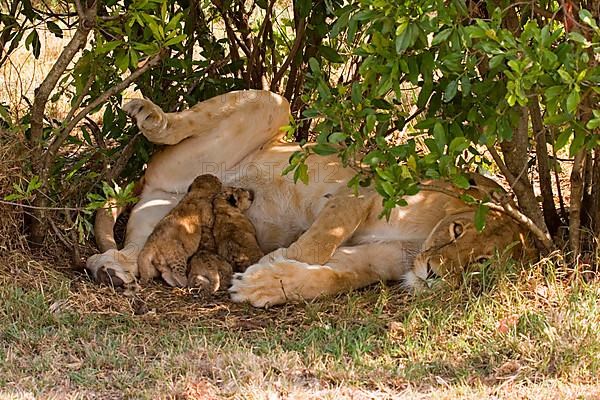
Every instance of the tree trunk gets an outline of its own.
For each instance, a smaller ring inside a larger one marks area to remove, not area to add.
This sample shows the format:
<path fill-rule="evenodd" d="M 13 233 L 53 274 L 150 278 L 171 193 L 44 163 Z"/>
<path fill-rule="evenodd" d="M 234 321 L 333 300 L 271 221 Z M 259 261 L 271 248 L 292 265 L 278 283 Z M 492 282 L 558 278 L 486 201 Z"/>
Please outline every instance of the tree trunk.
<path fill-rule="evenodd" d="M 531 219 L 545 234 L 549 234 L 542 212 L 536 200 L 533 188 L 527 174 L 528 164 L 528 148 L 529 144 L 528 135 L 528 115 L 527 108 L 521 107 L 521 115 L 517 129 L 513 132 L 513 137 L 511 141 L 505 141 L 500 144 L 504 159 L 506 169 L 505 174 L 517 198 L 519 206 L 525 215 Z"/>
<path fill-rule="evenodd" d="M 562 223 L 556 209 L 554 201 L 547 146 L 547 136 L 545 128 L 543 124 L 539 103 L 537 98 L 532 98 L 529 108 L 535 140 L 537 161 L 544 219 L 551 235 L 555 235 Z"/>
<path fill-rule="evenodd" d="M 71 40 L 63 50 L 57 60 L 44 80 L 36 90 L 31 112 L 31 132 L 30 141 L 37 154 L 43 154 L 43 135 L 45 108 L 48 100 L 62 75 L 77 53 L 85 47 L 89 33 L 95 25 L 96 13 L 96 6 L 94 2 L 89 8 L 84 10 L 78 9 L 80 20 L 76 31 Z M 45 221 L 44 209 L 48 204 L 48 196 L 42 195 L 35 198 L 33 204 L 37 207 L 34 211 L 30 227 L 30 239 L 32 243 L 38 245 L 42 243 L 46 234 L 47 225 Z M 33 174 L 40 178 L 43 190 L 49 190 L 49 170 L 43 157 L 36 157 L 32 164 Z"/>
<path fill-rule="evenodd" d="M 571 197 L 569 213 L 569 244 L 573 259 L 576 260 L 580 252 L 581 224 L 581 215 L 584 186 L 584 169 L 586 154 L 586 149 L 582 148 L 575 156 L 573 167 L 570 178 L 571 190 Z"/>

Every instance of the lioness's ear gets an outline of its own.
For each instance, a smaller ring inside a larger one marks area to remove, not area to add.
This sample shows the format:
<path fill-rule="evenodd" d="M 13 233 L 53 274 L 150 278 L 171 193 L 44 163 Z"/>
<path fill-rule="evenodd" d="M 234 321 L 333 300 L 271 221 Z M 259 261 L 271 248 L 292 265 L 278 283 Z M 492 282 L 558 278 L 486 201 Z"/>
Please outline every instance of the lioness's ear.
<path fill-rule="evenodd" d="M 464 227 L 461 223 L 457 222 L 452 222 L 449 227 L 449 231 L 451 239 L 454 240 L 458 239 L 464 232 Z"/>

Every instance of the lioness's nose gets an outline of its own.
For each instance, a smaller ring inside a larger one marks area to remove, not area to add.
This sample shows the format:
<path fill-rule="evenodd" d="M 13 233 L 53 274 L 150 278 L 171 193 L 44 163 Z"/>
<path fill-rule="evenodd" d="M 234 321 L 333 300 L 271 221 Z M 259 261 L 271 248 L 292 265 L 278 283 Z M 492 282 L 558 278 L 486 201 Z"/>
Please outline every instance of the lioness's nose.
<path fill-rule="evenodd" d="M 437 275 L 433 270 L 431 266 L 430 260 L 428 260 L 427 263 L 427 276 L 426 278 L 427 280 L 436 278 L 437 276 Z"/>

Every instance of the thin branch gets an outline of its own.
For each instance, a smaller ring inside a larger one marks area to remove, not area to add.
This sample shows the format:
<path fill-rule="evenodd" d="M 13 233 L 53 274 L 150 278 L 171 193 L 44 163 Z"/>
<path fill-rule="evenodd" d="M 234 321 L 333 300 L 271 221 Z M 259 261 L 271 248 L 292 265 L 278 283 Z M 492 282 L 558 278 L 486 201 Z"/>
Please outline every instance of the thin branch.
<path fill-rule="evenodd" d="M 106 171 L 105 178 L 100 180 L 112 181 L 116 179 L 123 171 L 127 165 L 128 162 L 135 152 L 137 143 L 142 134 L 138 132 L 127 144 L 119 154 L 119 157 L 114 165 L 110 169 Z"/>
<path fill-rule="evenodd" d="M 504 176 L 507 180 L 509 184 L 513 187 L 516 180 L 515 178 L 509 170 L 497 151 L 492 144 L 492 147 L 491 145 L 486 146 L 488 151 Z"/>
<path fill-rule="evenodd" d="M 89 9 L 84 11 L 77 0 L 78 10 L 81 19 L 78 27 L 73 37 L 61 53 L 44 80 L 35 92 L 34 102 L 31 111 L 31 142 L 36 146 L 38 146 L 43 134 L 43 122 L 45 107 L 49 97 L 64 72 L 74 57 L 86 44 L 88 35 L 95 23 L 96 10 L 95 5 Z"/>
<path fill-rule="evenodd" d="M 569 244 L 573 257 L 578 257 L 581 245 L 580 241 L 581 233 L 581 208 L 583 196 L 584 181 L 583 183 L 584 166 L 587 152 L 585 148 L 583 148 L 576 154 L 570 178 L 571 189 L 571 193 L 569 213 Z"/>
<path fill-rule="evenodd" d="M 68 137 L 70 133 L 81 120 L 95 108 L 102 104 L 112 96 L 124 90 L 134 81 L 152 67 L 159 63 L 162 58 L 162 53 L 159 53 L 152 58 L 141 67 L 132 73 L 120 83 L 112 87 L 89 104 L 74 117 L 65 127 L 57 138 L 51 144 L 45 154 L 44 158 L 46 167 L 49 167 L 49 164 L 53 162 L 56 153 L 64 141 Z"/>
<path fill-rule="evenodd" d="M 90 74 L 84 86 L 79 97 L 69 111 L 66 117 L 64 118 L 63 125 L 68 124 L 70 120 L 72 120 L 73 116 L 82 103 L 84 98 L 86 97 L 94 82 L 95 78 L 95 74 L 91 73 Z"/>
<path fill-rule="evenodd" d="M 56 211 L 83 211 L 84 209 L 85 208 L 67 207 L 45 207 L 29 205 L 3 200 L 0 200 L 0 204 L 1 204 L 20 207 L 27 209 L 39 210 Z"/>
<path fill-rule="evenodd" d="M 296 56 L 299 50 L 304 39 L 304 34 L 306 22 L 303 18 L 300 22 L 299 22 L 295 40 L 292 48 L 290 52 L 282 65 L 279 69 L 275 74 L 271 83 L 270 88 L 271 91 L 277 91 L 278 86 L 279 82 L 283 77 L 287 70 L 289 66 Z"/>

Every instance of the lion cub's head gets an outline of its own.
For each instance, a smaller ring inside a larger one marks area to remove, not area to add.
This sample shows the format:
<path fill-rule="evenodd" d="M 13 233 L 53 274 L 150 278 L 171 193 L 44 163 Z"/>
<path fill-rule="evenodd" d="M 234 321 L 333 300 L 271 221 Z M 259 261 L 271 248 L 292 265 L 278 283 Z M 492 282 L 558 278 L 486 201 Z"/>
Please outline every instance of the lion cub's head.
<path fill-rule="evenodd" d="M 195 178 L 191 185 L 190 185 L 188 189 L 188 193 L 193 192 L 199 192 L 208 195 L 213 195 L 220 192 L 222 189 L 222 185 L 220 181 L 216 176 L 209 174 L 204 174 Z"/>
<path fill-rule="evenodd" d="M 253 192 L 245 189 L 233 187 L 225 187 L 222 192 L 221 196 L 232 206 L 239 209 L 241 211 L 245 211 L 250 208 L 254 199 Z"/>

